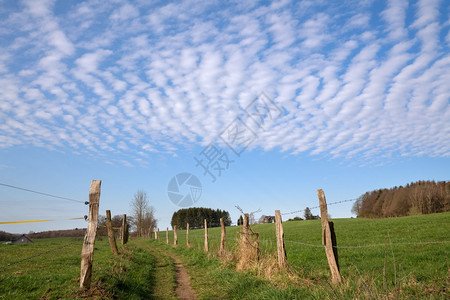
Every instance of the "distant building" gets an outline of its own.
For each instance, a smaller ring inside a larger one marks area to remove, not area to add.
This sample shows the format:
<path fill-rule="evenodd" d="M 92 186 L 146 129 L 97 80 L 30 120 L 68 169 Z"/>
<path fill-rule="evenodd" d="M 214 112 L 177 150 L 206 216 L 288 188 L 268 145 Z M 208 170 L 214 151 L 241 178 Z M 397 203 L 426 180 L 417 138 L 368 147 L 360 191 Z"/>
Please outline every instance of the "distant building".
<path fill-rule="evenodd" d="M 24 235 L 21 236 L 17 239 L 13 241 L 12 240 L 12 244 L 19 244 L 32 243 L 32 240 L 27 237 Z"/>
<path fill-rule="evenodd" d="M 275 221 L 275 216 L 265 216 L 263 222 L 264 223 L 274 223 Z"/>

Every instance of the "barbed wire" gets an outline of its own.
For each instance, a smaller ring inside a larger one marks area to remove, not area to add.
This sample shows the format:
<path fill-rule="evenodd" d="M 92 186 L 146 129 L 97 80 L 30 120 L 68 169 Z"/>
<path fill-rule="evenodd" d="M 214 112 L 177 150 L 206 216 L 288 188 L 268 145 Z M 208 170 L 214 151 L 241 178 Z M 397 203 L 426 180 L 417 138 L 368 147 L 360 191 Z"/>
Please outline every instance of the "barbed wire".
<path fill-rule="evenodd" d="M 420 245 L 437 244 L 441 244 L 450 243 L 450 241 L 431 241 L 429 242 L 403 242 L 395 243 L 373 244 L 366 245 L 350 246 L 333 246 L 333 248 L 342 249 L 357 249 L 362 248 L 379 247 L 383 247 L 387 245 L 397 246 L 402 245 Z M 324 246 L 322 245 L 306 243 L 297 241 L 285 240 L 283 241 L 285 242 L 299 244 L 305 246 L 319 248 L 323 248 Z M 267 242 L 276 243 L 276 240 L 259 240 L 259 242 Z"/>
<path fill-rule="evenodd" d="M 429 242 L 406 242 L 394 243 L 374 244 L 367 245 L 351 246 L 333 246 L 334 248 L 343 249 L 355 249 L 362 248 L 379 247 L 383 247 L 387 245 L 397 246 L 402 245 L 419 245 L 438 244 L 442 244 L 449 243 L 450 241 L 431 241 Z"/>
<path fill-rule="evenodd" d="M 89 204 L 87 201 L 82 201 L 65 197 L 63 197 L 46 193 L 33 190 L 16 186 L 3 183 L 0 183 L 1 186 L 3 186 L 20 190 L 38 194 L 46 196 L 60 199 L 75 202 L 82 203 L 86 205 Z"/>
<path fill-rule="evenodd" d="M 437 244 L 441 244 L 450 243 L 450 241 L 431 241 L 429 242 L 403 242 L 395 243 L 373 244 L 366 245 L 350 246 L 333 246 L 333 248 L 342 249 L 355 249 L 364 248 L 379 247 L 383 247 L 387 245 L 397 246 L 402 245 L 416 245 Z M 286 242 L 304 245 L 305 246 L 322 248 L 324 246 L 322 245 L 312 244 L 300 242 L 296 241 L 284 240 Z"/>
<path fill-rule="evenodd" d="M 1 269 L 17 264 L 18 264 L 25 261 L 33 259 L 51 252 L 67 247 L 76 243 L 79 243 L 83 240 L 78 240 L 52 249 L 51 249 L 34 255 L 26 258 L 21 259 L 17 261 L 13 262 L 0 266 L 0 270 Z"/>
<path fill-rule="evenodd" d="M 358 199 L 356 198 L 352 198 L 354 199 L 350 199 L 338 201 L 330 203 L 327 203 L 327 206 L 329 206 L 343 203 L 348 202 L 356 201 Z M 298 213 L 304 212 L 306 209 L 305 207 L 305 209 L 293 211 L 285 213 L 280 214 L 282 215 L 286 215 Z M 320 205 L 316 205 L 318 206 L 308 207 L 311 210 L 315 209 L 320 208 Z"/>
<path fill-rule="evenodd" d="M 257 213 L 261 212 L 261 208 L 258 209 L 258 210 L 248 213 L 249 216 L 254 215 L 256 213 Z M 235 205 L 236 208 L 244 215 L 245 215 L 245 213 L 242 208 L 238 205 Z"/>

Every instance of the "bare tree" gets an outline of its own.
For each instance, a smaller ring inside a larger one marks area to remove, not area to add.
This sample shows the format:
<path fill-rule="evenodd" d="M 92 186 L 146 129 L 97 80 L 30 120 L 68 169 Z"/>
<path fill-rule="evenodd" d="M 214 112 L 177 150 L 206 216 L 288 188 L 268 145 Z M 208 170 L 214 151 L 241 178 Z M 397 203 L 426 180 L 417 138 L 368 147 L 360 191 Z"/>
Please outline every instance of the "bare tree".
<path fill-rule="evenodd" d="M 156 220 L 154 217 L 154 211 L 153 207 L 149 205 L 149 203 L 146 192 L 139 189 L 135 194 L 131 204 L 133 223 L 136 229 L 136 233 L 138 237 L 148 236 L 152 228 L 156 226 Z"/>
<path fill-rule="evenodd" d="M 142 231 L 143 236 L 150 237 L 151 231 L 151 230 L 157 226 L 157 223 L 155 218 L 154 217 L 154 208 L 151 206 L 149 206 L 147 212 L 145 213 L 145 217 L 143 223 L 143 233 Z"/>

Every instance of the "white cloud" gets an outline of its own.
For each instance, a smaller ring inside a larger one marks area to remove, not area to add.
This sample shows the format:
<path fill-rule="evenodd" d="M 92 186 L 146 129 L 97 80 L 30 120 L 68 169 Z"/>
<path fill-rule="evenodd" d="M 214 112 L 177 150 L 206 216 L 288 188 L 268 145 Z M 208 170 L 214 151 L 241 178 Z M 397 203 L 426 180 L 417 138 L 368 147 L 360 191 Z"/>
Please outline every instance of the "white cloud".
<path fill-rule="evenodd" d="M 6 16 L 0 12 L 1 26 L 0 37 L 8 41 L 0 50 L 0 142 L 2 148 L 26 144 L 52 148 L 65 147 L 95 155 L 110 152 L 109 162 L 135 164 L 147 153 L 158 152 L 174 153 L 179 145 L 195 143 L 208 144 L 263 90 L 286 110 L 286 115 L 274 121 L 274 127 L 264 132 L 258 129 L 259 138 L 253 145 L 267 150 L 276 148 L 293 153 L 305 152 L 340 157 L 370 159 L 394 154 L 410 155 L 449 156 L 449 133 L 444 130 L 450 120 L 448 73 L 450 68 L 448 24 L 441 24 L 443 1 L 389 1 L 378 14 L 372 11 L 372 3 L 350 7 L 339 4 L 325 5 L 319 2 L 281 3 L 268 6 L 213 4 L 198 5 L 188 1 L 164 4 L 101 4 L 95 1 L 78 2 L 65 15 L 55 10 L 53 1 L 27 1 L 24 6 Z"/>
<path fill-rule="evenodd" d="M 118 9 L 117 9 L 111 14 L 110 18 L 111 20 L 120 22 L 123 21 L 137 17 L 139 13 L 138 9 L 132 5 L 128 3 L 127 3 L 123 5 Z"/>
<path fill-rule="evenodd" d="M 408 0 L 389 0 L 387 7 L 382 13 L 382 17 L 384 18 L 388 25 L 389 37 L 394 40 L 402 39 L 402 38 L 406 37 L 407 33 L 405 26 L 406 10 L 408 6 Z"/>
<path fill-rule="evenodd" d="M 305 48 L 316 48 L 322 46 L 324 42 L 328 39 L 327 26 L 328 21 L 329 23 L 329 16 L 323 13 L 319 13 L 304 23 L 303 24 L 301 29 L 299 32 L 300 36 L 304 37 L 305 39 L 302 44 Z"/>
<path fill-rule="evenodd" d="M 437 21 L 439 17 L 439 7 L 440 3 L 445 2 L 440 0 L 419 0 L 416 5 L 418 9 L 416 13 L 417 17 L 411 26 L 414 28 L 422 28 L 427 26 L 432 23 Z"/>

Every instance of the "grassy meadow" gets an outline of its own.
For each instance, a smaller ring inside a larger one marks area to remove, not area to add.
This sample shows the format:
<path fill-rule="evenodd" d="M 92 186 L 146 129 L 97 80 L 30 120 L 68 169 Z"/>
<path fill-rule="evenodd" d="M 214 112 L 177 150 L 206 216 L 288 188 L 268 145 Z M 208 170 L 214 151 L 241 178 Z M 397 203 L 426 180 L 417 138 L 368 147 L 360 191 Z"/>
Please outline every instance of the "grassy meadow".
<path fill-rule="evenodd" d="M 120 299 L 175 298 L 175 268 L 173 262 L 170 258 L 161 255 L 155 256 L 148 246 L 137 240 L 130 243 L 125 247 L 118 245 L 120 253 L 119 257 L 113 257 L 107 238 L 97 238 L 95 246 L 91 289 L 87 291 L 79 291 L 79 286 L 82 238 L 54 238 L 52 239 L 36 239 L 32 244 L 0 245 L 0 265 L 17 261 L 52 249 L 56 250 L 28 260 L 0 269 L 0 299 L 71 299 L 78 298 L 101 299 Z M 68 244 L 67 248 L 59 248 Z"/>
<path fill-rule="evenodd" d="M 340 270 L 343 277 L 350 289 L 371 288 L 373 293 L 385 295 L 400 292 L 407 296 L 430 295 L 440 295 L 448 292 L 450 243 L 450 213 L 438 213 L 440 214 L 423 215 L 386 219 L 333 219 L 337 240 Z M 330 274 L 324 249 L 321 245 L 321 224 L 319 219 L 308 221 L 292 221 L 283 223 L 287 256 L 290 267 L 288 277 L 299 277 L 310 283 L 321 283 L 318 285 L 328 285 Z M 263 268 L 273 268 L 276 252 L 275 224 L 259 224 L 251 226 L 253 231 L 259 233 L 261 257 L 263 262 L 261 268 L 252 270 L 262 278 L 274 277 Z M 236 252 L 239 226 L 227 227 L 227 237 L 226 248 L 232 252 Z M 190 230 L 190 241 L 196 251 L 203 252 L 204 229 Z M 210 253 L 217 253 L 220 240 L 220 228 L 208 228 Z M 177 231 L 179 245 L 184 248 L 186 242 L 185 231 Z M 160 241 L 165 242 L 165 232 L 160 232 Z M 171 243 L 173 238 L 171 230 L 168 236 Z M 291 286 L 282 279 L 280 283 Z M 448 243 L 428 243 L 445 241 Z"/>
<path fill-rule="evenodd" d="M 0 266 L 35 255 L 44 254 L 0 269 L 0 299 L 68 299 L 81 298 L 104 299 L 175 299 L 175 266 L 171 255 L 180 258 L 191 277 L 191 283 L 200 299 L 347 299 L 411 298 L 444 299 L 449 297 L 450 212 L 388 219 L 333 219 L 337 240 L 340 269 L 344 283 L 336 288 L 330 284 L 330 274 L 324 250 L 321 244 L 321 220 L 283 222 L 289 268 L 280 270 L 276 263 L 275 224 L 253 225 L 252 230 L 259 233 L 261 262 L 245 271 L 236 271 L 236 254 L 239 226 L 227 227 L 226 258 L 217 256 L 221 228 L 209 228 L 209 254 L 203 252 L 204 229 L 190 230 L 191 249 L 186 247 L 186 231 L 178 231 L 178 246 L 173 247 L 173 231 L 168 232 L 170 244 L 166 245 L 166 232 L 161 230 L 159 242 L 153 239 L 133 239 L 124 247 L 118 244 L 120 256 L 113 258 L 107 238 L 98 238 L 95 245 L 92 287 L 89 291 L 79 291 L 80 259 L 82 239 L 69 238 L 37 239 L 32 244 L 12 245 L 0 245 Z M 429 243 L 439 241 L 448 243 Z"/>

